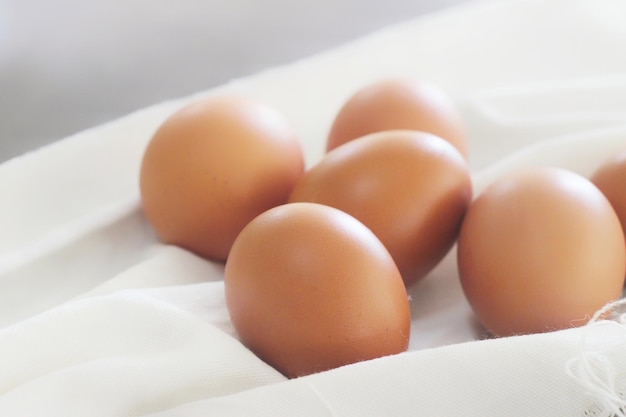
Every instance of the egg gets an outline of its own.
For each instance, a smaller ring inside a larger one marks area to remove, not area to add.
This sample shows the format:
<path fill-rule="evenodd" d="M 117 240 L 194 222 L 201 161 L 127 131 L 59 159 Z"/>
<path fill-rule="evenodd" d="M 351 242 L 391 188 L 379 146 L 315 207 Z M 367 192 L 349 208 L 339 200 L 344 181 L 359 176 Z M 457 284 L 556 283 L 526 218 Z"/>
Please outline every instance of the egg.
<path fill-rule="evenodd" d="M 389 251 L 400 270 L 407 287 L 426 276 L 454 245 L 464 214 L 472 198 L 472 186 L 466 161 L 450 143 L 434 135 L 418 131 L 394 130 L 370 134 L 344 144 L 327 153 L 319 163 L 309 169 L 297 182 L 289 198 L 290 202 L 305 201 L 328 205 L 342 210 L 357 218 L 373 231 Z"/>
<path fill-rule="evenodd" d="M 599 168 L 595 171 L 591 177 L 591 181 L 598 187 L 609 201 L 614 209 L 620 221 L 623 230 L 626 234 L 626 149 L 625 149 L 603 162 Z"/>
<path fill-rule="evenodd" d="M 443 90 L 431 83 L 409 78 L 389 78 L 370 84 L 354 93 L 343 105 L 333 120 L 327 140 L 327 150 L 331 150 L 344 143 L 364 135 L 380 131 L 402 129 L 424 131 L 438 136 L 448 141 L 456 147 L 463 156 L 467 158 L 468 148 L 466 131 L 463 121 L 452 100 Z"/>
<path fill-rule="evenodd" d="M 224 283 L 227 308 L 240 341 L 259 357 L 288 377 L 297 377 L 349 364 L 403 352 L 407 349 L 410 331 L 410 315 L 407 295 L 398 270 L 386 249 L 370 230 L 353 217 L 337 209 L 313 203 L 294 203 L 280 206 L 264 212 L 247 225 L 236 239 L 225 267 Z"/>
<path fill-rule="evenodd" d="M 182 247 L 204 257 L 222 261 L 226 259 L 234 239 L 247 223 L 259 214 L 272 207 L 285 203 L 296 181 L 303 173 L 304 165 L 301 147 L 296 134 L 284 116 L 277 110 L 265 104 L 247 98 L 231 96 L 214 96 L 192 103 L 172 115 L 155 132 L 144 153 L 140 174 L 140 187 L 142 207 L 146 217 L 162 241 Z"/>
<path fill-rule="evenodd" d="M 462 288 L 479 321 L 495 336 L 544 332 L 584 325 L 595 312 L 608 303 L 620 298 L 626 268 L 624 239 L 617 216 L 607 200 L 592 183 L 580 175 L 559 168 L 536 167 L 513 172 L 502 177 L 487 187 L 471 205 L 463 222 L 458 240 L 457 260 Z"/>

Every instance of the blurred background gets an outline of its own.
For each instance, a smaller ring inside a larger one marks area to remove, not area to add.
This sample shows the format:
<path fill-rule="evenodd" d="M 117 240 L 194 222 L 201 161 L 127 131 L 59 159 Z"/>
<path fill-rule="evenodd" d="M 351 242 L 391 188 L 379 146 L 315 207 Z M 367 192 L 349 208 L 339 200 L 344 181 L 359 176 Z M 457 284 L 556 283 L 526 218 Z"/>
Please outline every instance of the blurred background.
<path fill-rule="evenodd" d="M 0 0 L 0 162 L 64 137 L 160 101 L 191 94 L 267 68 L 285 64 L 326 50 L 392 24 L 466 2 L 471 0 L 182 0 Z"/>

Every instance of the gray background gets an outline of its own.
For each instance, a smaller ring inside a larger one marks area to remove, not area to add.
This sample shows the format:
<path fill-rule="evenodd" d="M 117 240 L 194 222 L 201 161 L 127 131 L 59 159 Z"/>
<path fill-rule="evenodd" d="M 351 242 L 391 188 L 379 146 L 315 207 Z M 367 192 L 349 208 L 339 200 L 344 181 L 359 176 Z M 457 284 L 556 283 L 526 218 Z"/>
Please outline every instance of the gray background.
<path fill-rule="evenodd" d="M 162 100 L 184 96 L 269 67 L 285 64 L 357 38 L 374 30 L 433 11 L 459 4 L 470 0 L 310 0 L 300 1 L 278 0 L 90 0 L 0 0 L 0 162 L 68 135 Z"/>

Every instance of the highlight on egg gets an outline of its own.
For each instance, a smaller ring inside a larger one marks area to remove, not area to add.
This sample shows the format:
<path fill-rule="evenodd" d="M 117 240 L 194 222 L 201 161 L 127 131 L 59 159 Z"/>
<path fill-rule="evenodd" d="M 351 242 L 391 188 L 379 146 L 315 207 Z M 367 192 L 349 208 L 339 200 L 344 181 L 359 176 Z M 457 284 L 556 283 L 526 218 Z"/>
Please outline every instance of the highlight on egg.
<path fill-rule="evenodd" d="M 327 140 L 327 152 L 346 142 L 371 133 L 388 130 L 417 130 L 433 134 L 449 141 L 467 160 L 468 152 L 467 133 L 462 119 L 454 103 L 447 93 L 433 83 L 411 78 L 389 78 L 374 82 L 362 88 L 351 95 L 339 110 L 332 123 Z"/>
<path fill-rule="evenodd" d="M 472 186 L 468 166 L 461 154 L 448 142 L 434 135 L 423 132 L 408 130 L 390 130 L 366 135 L 344 144 L 329 152 L 297 181 L 289 198 L 290 202 L 305 201 L 328 205 L 342 210 L 357 218 L 373 231 L 389 251 L 402 274 L 405 284 L 409 286 L 425 277 L 449 251 L 455 242 L 464 215 L 472 199 Z"/>
<path fill-rule="evenodd" d="M 297 377 L 406 351 L 410 335 L 410 314 L 407 294 L 397 267 L 385 247 L 367 227 L 347 213 L 328 206 L 311 203 L 290 203 L 266 211 L 253 220 L 244 228 L 235 241 L 225 267 L 224 284 L 227 308 L 240 341 L 260 358 L 288 377 Z"/>
<path fill-rule="evenodd" d="M 252 99 L 235 96 L 212 96 L 194 102 L 173 114 L 155 132 L 144 153 L 140 173 L 140 189 L 143 212 L 161 240 L 166 243 L 177 245 L 206 258 L 222 261 L 227 257 L 231 246 L 237 235 L 250 220 L 270 208 L 285 203 L 296 181 L 303 174 L 304 164 L 301 147 L 296 133 L 287 120 L 279 111 L 270 106 Z"/>
<path fill-rule="evenodd" d="M 501 336 L 544 332 L 583 325 L 603 306 L 620 298 L 626 270 L 626 247 L 618 218 L 608 201 L 596 186 L 582 176 L 563 169 L 547 167 L 535 167 L 513 172 L 502 177 L 486 188 L 469 207 L 459 234 L 457 258 L 460 278 L 463 290 L 479 321 L 494 335 Z"/>

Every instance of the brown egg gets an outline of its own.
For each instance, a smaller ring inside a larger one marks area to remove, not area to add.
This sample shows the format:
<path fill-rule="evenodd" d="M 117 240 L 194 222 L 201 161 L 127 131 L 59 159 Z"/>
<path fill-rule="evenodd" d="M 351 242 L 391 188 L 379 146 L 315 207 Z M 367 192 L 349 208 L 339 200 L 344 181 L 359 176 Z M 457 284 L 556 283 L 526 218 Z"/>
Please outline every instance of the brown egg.
<path fill-rule="evenodd" d="M 202 256 L 218 260 L 225 260 L 233 241 L 242 228 L 257 215 L 270 208 L 285 203 L 292 187 L 305 169 L 301 148 L 294 132 L 284 117 L 275 109 L 249 99 L 230 97 L 213 97 L 193 103 L 174 114 L 156 131 L 145 152 L 141 166 L 140 183 L 142 206 L 146 216 L 163 242 L 181 246 Z"/>
<path fill-rule="evenodd" d="M 626 234 L 626 149 L 605 161 L 592 175 L 591 180 L 602 192 L 611 204 L 620 220 L 622 229 Z"/>
<path fill-rule="evenodd" d="M 606 304 L 620 298 L 626 268 L 624 239 L 617 216 L 604 196 L 592 183 L 580 175 L 558 168 L 532 168 L 505 175 L 485 189 L 468 209 L 458 240 L 458 265 L 462 285 L 468 300 L 482 324 L 494 334 L 500 336 L 542 332 L 578 326 L 586 323 L 595 312 Z"/>
<path fill-rule="evenodd" d="M 454 104 L 444 91 L 432 84 L 407 78 L 395 78 L 380 81 L 367 86 L 357 92 L 343 105 L 332 124 L 327 141 L 327 150 L 331 150 L 344 143 L 367 134 L 387 130 L 403 129 L 423 131 L 434 134 L 452 143 L 466 159 L 468 154 L 466 134 L 464 124 Z"/>
<path fill-rule="evenodd" d="M 455 242 L 463 216 L 471 200 L 472 186 L 466 161 L 451 144 L 433 135 L 422 132 L 397 130 L 370 134 L 347 143 L 329 152 L 324 158 L 301 177 L 289 198 L 289 202 L 306 201 L 329 205 L 340 209 L 354 216 L 371 229 L 387 248 L 398 266 L 407 286 L 424 277 L 445 255 Z"/>
<path fill-rule="evenodd" d="M 339 210 L 326 206 L 309 203 L 293 203 L 274 208 L 260 215 L 245 227 L 236 240 L 226 264 L 224 281 L 227 307 L 233 324 L 242 343 L 262 359 L 289 377 L 296 377 L 405 351 L 408 346 L 410 330 L 410 315 L 407 295 L 399 273 L 388 252 L 372 232 L 354 218 Z"/>

